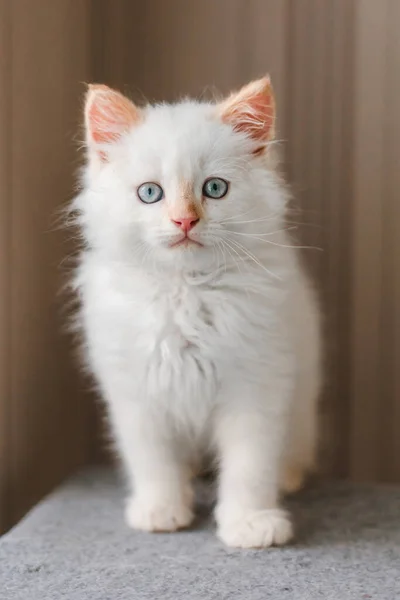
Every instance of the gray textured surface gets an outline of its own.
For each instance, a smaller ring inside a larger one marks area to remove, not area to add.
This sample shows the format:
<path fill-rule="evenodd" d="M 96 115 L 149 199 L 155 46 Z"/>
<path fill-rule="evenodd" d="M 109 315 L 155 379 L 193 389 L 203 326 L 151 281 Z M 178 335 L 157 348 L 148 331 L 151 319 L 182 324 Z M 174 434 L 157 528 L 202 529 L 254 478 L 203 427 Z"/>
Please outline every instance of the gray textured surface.
<path fill-rule="evenodd" d="M 122 518 L 122 490 L 115 475 L 107 471 L 94 469 L 80 474 L 48 498 L 11 532 L 0 539 L 0 600 L 108 600 L 171 599 L 226 600 L 230 599 L 263 600 L 349 600 L 394 600 L 400 597 L 400 488 L 363 486 L 353 487 L 343 484 L 323 486 L 309 490 L 290 502 L 297 523 L 298 535 L 296 543 L 290 547 L 260 551 L 240 551 L 226 550 L 214 535 L 207 508 L 203 506 L 196 530 L 169 535 L 155 535 L 132 532 L 125 527 Z"/>

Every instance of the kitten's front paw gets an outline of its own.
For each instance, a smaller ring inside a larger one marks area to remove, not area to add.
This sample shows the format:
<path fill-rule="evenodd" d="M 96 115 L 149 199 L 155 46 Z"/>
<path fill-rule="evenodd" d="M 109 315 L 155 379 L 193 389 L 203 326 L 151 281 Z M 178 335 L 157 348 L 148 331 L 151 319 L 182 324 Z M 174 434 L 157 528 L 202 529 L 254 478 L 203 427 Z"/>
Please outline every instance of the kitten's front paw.
<path fill-rule="evenodd" d="M 289 517 L 287 513 L 281 509 L 251 510 L 244 511 L 240 514 L 232 515 L 222 506 L 217 509 L 218 536 L 227 546 L 242 548 L 263 548 L 278 545 L 284 545 L 293 537 L 293 528 Z"/>
<path fill-rule="evenodd" d="M 171 532 L 188 527 L 193 522 L 193 513 L 190 506 L 179 502 L 164 501 L 160 499 L 151 501 L 143 499 L 131 498 L 127 504 L 125 514 L 126 520 L 129 526 L 135 529 L 151 532 Z"/>

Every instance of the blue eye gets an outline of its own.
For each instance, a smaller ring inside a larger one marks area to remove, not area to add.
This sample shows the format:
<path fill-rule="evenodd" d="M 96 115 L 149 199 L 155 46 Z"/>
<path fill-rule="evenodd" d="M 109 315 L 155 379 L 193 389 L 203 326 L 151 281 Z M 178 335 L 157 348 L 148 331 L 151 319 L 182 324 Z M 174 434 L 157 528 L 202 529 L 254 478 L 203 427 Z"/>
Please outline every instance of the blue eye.
<path fill-rule="evenodd" d="M 229 186 L 228 182 L 221 178 L 210 178 L 205 181 L 203 186 L 202 191 L 203 196 L 213 199 L 221 199 L 227 194 Z"/>
<path fill-rule="evenodd" d="M 150 204 L 156 203 L 162 199 L 164 194 L 162 187 L 156 183 L 152 182 L 146 182 L 139 186 L 137 190 L 138 196 L 143 203 Z"/>

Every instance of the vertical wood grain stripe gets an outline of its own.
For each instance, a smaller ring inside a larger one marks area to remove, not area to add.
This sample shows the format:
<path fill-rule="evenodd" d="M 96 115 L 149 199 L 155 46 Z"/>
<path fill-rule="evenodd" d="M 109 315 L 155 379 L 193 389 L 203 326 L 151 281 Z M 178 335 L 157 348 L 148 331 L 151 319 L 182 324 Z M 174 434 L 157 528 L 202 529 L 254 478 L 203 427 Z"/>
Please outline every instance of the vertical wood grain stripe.
<path fill-rule="evenodd" d="M 66 274 L 60 266 L 62 259 L 73 250 L 66 240 L 67 235 L 55 226 L 57 213 L 71 197 L 73 189 L 73 169 L 78 166 L 75 141 L 84 82 L 87 78 L 88 52 L 88 2 L 35 0 L 34 11 L 30 0 L 10 2 L 12 13 L 12 144 L 12 206 L 12 313 L 8 317 L 11 323 L 12 349 L 11 381 L 12 391 L 11 416 L 7 425 L 11 442 L 9 458 L 11 464 L 10 489 L 13 521 L 21 517 L 28 508 L 73 470 L 88 459 L 87 403 L 81 392 L 77 369 L 73 366 L 69 340 L 62 333 L 64 324 L 57 299 Z"/>
<path fill-rule="evenodd" d="M 400 117 L 399 113 L 400 101 L 400 39 L 398 28 L 400 21 L 400 3 L 396 0 L 391 0 L 391 9 L 390 32 L 391 39 L 389 73 L 392 83 L 390 102 L 390 108 L 392 116 L 390 130 L 392 134 L 390 146 L 391 192 L 393 215 L 396 225 L 392 248 L 394 256 L 394 271 L 392 275 L 394 280 L 393 318 L 394 340 L 393 354 L 391 358 L 393 365 L 393 409 L 391 435 L 393 440 L 392 451 L 393 464 L 391 476 L 392 481 L 400 482 L 400 171 L 399 167 L 400 147 Z"/>
<path fill-rule="evenodd" d="M 384 183 L 382 199 L 384 206 L 382 270 L 382 298 L 381 373 L 382 397 L 377 399 L 377 409 L 380 416 L 380 450 L 379 477 L 384 480 L 399 481 L 400 477 L 400 320 L 400 287 L 400 171 L 399 167 L 400 157 L 400 118 L 399 114 L 400 98 L 400 39 L 398 33 L 398 28 L 400 21 L 400 3 L 396 0 L 388 0 L 387 15 L 385 87 L 383 91 L 385 95 L 384 110 Z"/>
<path fill-rule="evenodd" d="M 379 395 L 375 398 L 376 408 L 376 420 L 378 427 L 376 477 L 383 480 L 389 479 L 392 467 L 392 459 L 393 439 L 392 435 L 394 370 L 395 366 L 393 362 L 394 354 L 395 331 L 393 327 L 394 309 L 394 271 L 395 259 L 393 251 L 393 244 L 396 228 L 391 190 L 392 179 L 391 174 L 391 154 L 394 140 L 391 129 L 395 126 L 392 95 L 393 89 L 392 77 L 395 73 L 389 73 L 389 67 L 392 60 L 390 53 L 392 46 L 392 30 L 391 21 L 393 17 L 390 0 L 386 0 L 385 38 L 382 42 L 383 62 L 383 73 L 384 77 L 380 91 L 383 101 L 383 112 L 381 116 L 383 140 L 381 169 L 382 173 L 382 187 L 380 197 L 375 200 L 382 205 L 382 244 L 380 292 L 381 297 L 380 308 L 380 334 L 377 344 L 379 352 L 378 374 L 380 386 Z"/>
<path fill-rule="evenodd" d="M 351 476 L 358 480 L 379 478 L 379 412 L 385 409 L 382 405 L 382 372 L 380 374 L 382 289 L 381 273 L 383 256 L 383 219 L 385 120 L 386 109 L 383 91 L 385 87 L 386 67 L 387 1 L 364 0 L 355 4 L 356 32 L 355 66 L 354 163 L 354 193 L 352 243 L 352 252 L 350 259 L 353 264 L 352 299 L 352 347 L 351 366 L 352 370 L 351 423 Z"/>
<path fill-rule="evenodd" d="M 347 0 L 329 3 L 329 11 L 326 12 L 327 26 L 325 33 L 330 40 L 324 72 L 324 80 L 326 112 L 324 118 L 326 123 L 324 160 L 321 166 L 324 172 L 323 184 L 319 192 L 319 202 L 322 222 L 321 233 L 321 244 L 324 249 L 323 268 L 320 279 L 324 294 L 324 305 L 327 320 L 325 332 L 326 372 L 329 406 L 327 425 L 332 433 L 329 440 L 332 445 L 331 468 L 337 475 L 346 476 L 348 471 L 349 417 L 349 371 L 348 367 L 349 321 L 348 307 L 350 268 L 348 257 L 350 233 L 349 222 L 351 211 L 351 191 L 349 183 L 351 171 L 350 156 L 352 140 L 351 135 L 351 124 L 353 100 L 351 86 L 353 74 L 352 47 L 351 43 L 353 22 L 352 3 Z"/>
<path fill-rule="evenodd" d="M 9 0 L 0 0 L 0 534 L 6 529 L 9 518 L 10 442 L 9 431 L 11 426 L 10 419 L 10 404 L 11 400 L 10 379 L 10 360 L 11 356 L 10 339 L 11 305 L 10 301 L 11 285 L 11 264 L 12 194 L 10 173 L 11 169 L 11 133 L 10 128 L 12 104 L 11 90 L 12 60 L 10 49 L 11 45 L 11 17 Z"/>

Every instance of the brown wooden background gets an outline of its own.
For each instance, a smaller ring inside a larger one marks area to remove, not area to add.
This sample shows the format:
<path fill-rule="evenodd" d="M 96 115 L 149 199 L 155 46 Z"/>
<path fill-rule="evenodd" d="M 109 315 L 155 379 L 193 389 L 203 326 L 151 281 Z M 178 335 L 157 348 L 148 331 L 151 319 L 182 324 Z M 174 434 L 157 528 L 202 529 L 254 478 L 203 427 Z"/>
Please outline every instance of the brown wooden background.
<path fill-rule="evenodd" d="M 306 254 L 319 285 L 325 313 L 327 346 L 324 438 L 329 441 L 323 464 L 332 474 L 357 480 L 400 481 L 400 48 L 400 2 L 394 0 L 132 0 L 0 0 L 0 530 L 15 522 L 27 508 L 76 467 L 98 457 L 94 404 L 75 368 L 68 340 L 60 334 L 62 321 L 57 294 L 66 272 L 61 259 L 72 250 L 65 234 L 55 229 L 55 211 L 72 195 L 74 171 L 78 165 L 76 135 L 85 81 L 102 81 L 149 100 L 172 99 L 187 94 L 201 94 L 208 85 L 224 92 L 268 71 L 272 76 L 278 99 L 279 128 L 288 176 L 295 194 L 300 235 L 308 242 L 324 249 Z"/>

